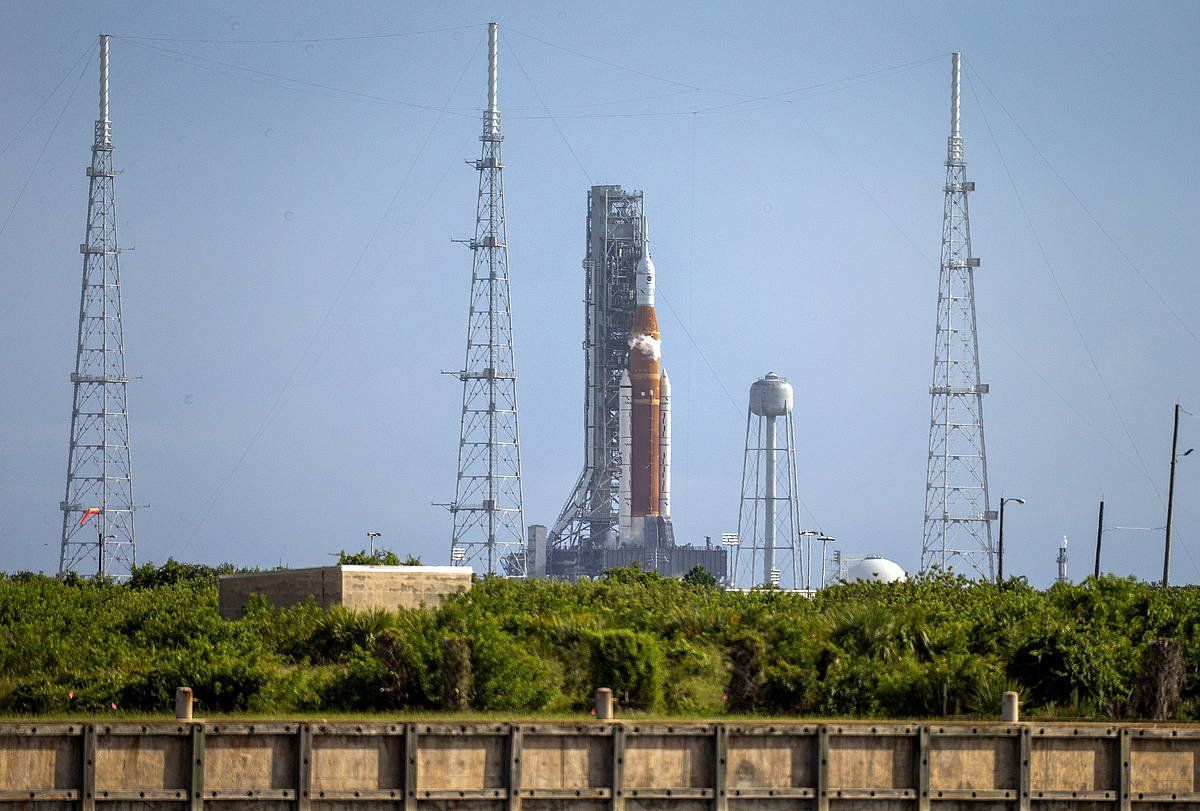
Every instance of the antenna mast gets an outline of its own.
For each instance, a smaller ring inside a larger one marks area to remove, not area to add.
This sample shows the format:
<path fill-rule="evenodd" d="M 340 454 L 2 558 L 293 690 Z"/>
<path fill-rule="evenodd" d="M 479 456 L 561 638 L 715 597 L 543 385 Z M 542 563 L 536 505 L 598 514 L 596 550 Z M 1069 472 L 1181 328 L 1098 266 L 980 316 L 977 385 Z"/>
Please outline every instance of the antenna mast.
<path fill-rule="evenodd" d="M 498 74 L 498 25 L 489 23 L 488 106 L 483 115 L 481 158 L 473 163 L 479 175 L 475 237 L 468 243 L 473 255 L 473 265 L 465 363 L 458 375 L 463 384 L 456 494 L 449 508 L 453 517 L 451 561 L 460 566 L 479 560 L 487 573 L 524 577 L 526 572 L 514 348 L 513 343 L 501 152 L 500 115 L 497 100 Z"/>
<path fill-rule="evenodd" d="M 83 262 L 76 365 L 70 377 L 74 389 L 65 498 L 59 505 L 63 513 L 59 573 L 93 571 L 100 577 L 126 575 L 136 562 L 132 476 L 127 408 L 127 378 L 125 366 L 116 217 L 112 141 L 109 114 L 109 36 L 100 35 L 99 118 L 96 122 L 91 164 L 87 170 L 89 192 L 85 240 L 80 246 Z"/>
<path fill-rule="evenodd" d="M 948 140 L 937 318 L 928 455 L 921 570 L 937 567 L 948 570 L 963 562 L 979 577 L 991 580 L 995 575 L 995 555 L 990 524 L 997 514 L 990 508 L 984 435 L 983 398 L 990 387 L 980 381 L 980 373 L 973 273 L 980 263 L 971 250 L 968 193 L 975 190 L 975 183 L 965 180 L 964 144 L 960 128 L 960 53 L 952 53 L 950 135 Z"/>

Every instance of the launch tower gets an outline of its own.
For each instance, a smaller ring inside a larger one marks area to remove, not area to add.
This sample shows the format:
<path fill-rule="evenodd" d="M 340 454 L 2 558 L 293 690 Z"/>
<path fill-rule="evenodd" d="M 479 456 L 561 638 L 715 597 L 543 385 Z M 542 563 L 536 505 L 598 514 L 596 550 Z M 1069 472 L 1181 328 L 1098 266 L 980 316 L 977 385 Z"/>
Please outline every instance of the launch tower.
<path fill-rule="evenodd" d="M 698 564 L 720 578 L 726 571 L 726 550 L 676 545 L 671 517 L 671 384 L 661 363 L 661 340 L 655 310 L 655 266 L 650 257 L 641 192 L 629 192 L 617 185 L 593 186 L 588 193 L 587 244 L 583 266 L 585 273 L 585 319 L 584 468 L 547 538 L 531 530 L 532 556 L 539 561 L 537 574 L 569 578 L 598 575 L 610 568 L 634 564 L 666 574 L 682 575 Z"/>
<path fill-rule="evenodd" d="M 487 573 L 525 577 L 524 523 L 516 389 L 517 378 L 513 345 L 501 151 L 502 138 L 497 100 L 498 56 L 497 23 L 489 24 L 488 108 L 483 112 L 482 155 L 474 164 L 479 176 L 475 236 L 469 243 L 473 261 L 465 364 L 457 375 L 463 384 L 456 495 L 449 507 L 453 517 L 451 563 L 465 566 L 477 561 Z"/>
<path fill-rule="evenodd" d="M 950 137 L 948 143 L 933 378 L 931 388 L 931 409 L 921 570 L 936 566 L 944 570 L 963 564 L 981 578 L 993 579 L 995 573 L 991 523 L 997 515 L 990 508 L 984 435 L 983 395 L 989 392 L 988 385 L 980 382 L 980 373 L 973 273 L 981 261 L 972 254 L 967 194 L 975 190 L 975 182 L 965 180 L 964 142 L 960 130 L 960 53 L 952 54 Z"/>
<path fill-rule="evenodd" d="M 100 36 L 99 118 L 95 124 L 91 163 L 86 172 L 90 182 L 85 239 L 80 246 L 83 268 L 75 369 L 70 377 L 74 389 L 65 497 L 60 506 L 63 514 L 59 574 L 94 571 L 99 577 L 127 575 L 136 562 L 135 547 L 133 487 L 127 407 L 127 378 L 125 365 L 115 199 L 115 174 L 112 161 L 113 145 L 109 112 L 109 36 Z"/>
<path fill-rule="evenodd" d="M 629 192 L 616 185 L 594 186 L 589 190 L 587 212 L 587 243 L 583 267 L 585 274 L 585 319 L 584 468 L 550 533 L 549 544 L 556 549 L 586 553 L 613 541 L 619 529 L 621 462 L 619 427 L 621 378 L 628 368 L 629 332 L 636 306 L 635 275 L 642 252 L 643 194 L 638 191 Z"/>

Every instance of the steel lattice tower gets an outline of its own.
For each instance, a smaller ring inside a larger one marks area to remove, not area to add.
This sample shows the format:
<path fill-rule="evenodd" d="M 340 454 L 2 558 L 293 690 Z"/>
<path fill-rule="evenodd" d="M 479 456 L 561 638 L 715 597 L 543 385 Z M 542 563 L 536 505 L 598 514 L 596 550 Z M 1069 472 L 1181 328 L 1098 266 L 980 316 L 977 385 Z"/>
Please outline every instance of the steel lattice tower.
<path fill-rule="evenodd" d="M 995 516 L 989 502 L 984 432 L 983 396 L 989 387 L 980 382 L 980 373 L 973 273 L 980 260 L 972 255 L 967 194 L 975 190 L 975 183 L 965 180 L 964 142 L 960 130 L 960 53 L 952 54 L 951 114 L 946 176 L 933 378 L 931 388 L 931 409 L 921 570 L 939 567 L 945 571 L 964 561 L 978 576 L 991 580 L 995 573 L 991 523 Z"/>
<path fill-rule="evenodd" d="M 100 36 L 100 102 L 89 175 L 89 194 L 85 241 L 80 246 L 83 264 L 76 365 L 70 377 L 73 385 L 73 403 L 65 498 L 60 505 L 63 514 L 59 574 L 94 568 L 98 576 L 121 576 L 135 565 L 134 506 L 127 406 L 127 392 L 117 238 L 112 138 L 108 104 L 109 36 Z"/>
<path fill-rule="evenodd" d="M 501 152 L 500 115 L 497 104 L 497 24 L 489 23 L 489 65 L 488 108 L 484 111 L 481 158 L 474 164 L 479 174 L 475 237 L 468 244 L 474 254 L 465 363 L 458 375 L 463 384 L 458 473 L 455 498 L 449 507 L 453 517 L 451 561 L 463 565 L 476 561 L 485 562 L 489 575 L 501 571 L 512 576 L 525 576 L 524 527 L 516 388 L 517 379 L 513 343 Z"/>

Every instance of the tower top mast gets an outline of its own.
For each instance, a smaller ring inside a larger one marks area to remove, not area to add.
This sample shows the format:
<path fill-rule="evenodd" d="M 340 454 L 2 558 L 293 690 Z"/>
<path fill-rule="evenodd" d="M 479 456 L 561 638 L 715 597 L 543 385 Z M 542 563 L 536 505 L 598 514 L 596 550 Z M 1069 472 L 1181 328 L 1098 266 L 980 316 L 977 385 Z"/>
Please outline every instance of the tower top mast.
<path fill-rule="evenodd" d="M 963 140 L 961 134 L 960 104 L 961 100 L 960 88 L 961 70 L 961 56 L 960 52 L 953 52 L 952 57 L 952 70 L 950 116 L 950 134 L 948 142 L 948 164 L 963 165 Z"/>
<path fill-rule="evenodd" d="M 488 111 L 494 113 L 498 111 L 498 24 L 494 22 L 489 22 L 489 72 L 488 95 Z"/>
<path fill-rule="evenodd" d="M 100 72 L 99 95 L 99 117 L 97 122 L 96 139 L 97 143 L 106 146 L 111 145 L 111 123 L 109 115 L 109 35 L 100 34 Z"/>
<path fill-rule="evenodd" d="M 485 138 L 500 139 L 500 119 L 498 105 L 498 24 L 490 21 L 489 25 L 488 98 L 488 107 L 485 113 Z"/>

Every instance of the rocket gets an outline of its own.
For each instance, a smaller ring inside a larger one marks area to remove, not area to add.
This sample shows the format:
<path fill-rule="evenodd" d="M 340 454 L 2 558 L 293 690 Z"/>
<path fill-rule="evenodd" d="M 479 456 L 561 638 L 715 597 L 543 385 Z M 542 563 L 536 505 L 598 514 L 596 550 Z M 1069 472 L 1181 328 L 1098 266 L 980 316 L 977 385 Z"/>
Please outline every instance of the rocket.
<path fill-rule="evenodd" d="M 636 307 L 630 328 L 628 365 L 621 377 L 619 403 L 619 434 L 621 458 L 621 480 L 619 494 L 619 530 L 622 544 L 646 545 L 657 541 L 659 519 L 669 519 L 670 505 L 671 412 L 669 378 L 661 366 L 661 337 L 655 312 L 655 269 L 643 227 L 643 249 L 635 277 Z"/>

